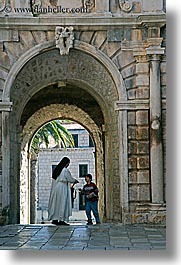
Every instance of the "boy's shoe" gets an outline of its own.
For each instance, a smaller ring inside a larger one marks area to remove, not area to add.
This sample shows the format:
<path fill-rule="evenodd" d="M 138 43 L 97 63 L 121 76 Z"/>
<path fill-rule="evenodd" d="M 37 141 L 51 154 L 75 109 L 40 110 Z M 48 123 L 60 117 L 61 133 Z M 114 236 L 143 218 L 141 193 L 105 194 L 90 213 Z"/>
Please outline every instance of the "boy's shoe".
<path fill-rule="evenodd" d="M 93 225 L 93 224 L 92 220 L 88 220 L 87 225 Z"/>
<path fill-rule="evenodd" d="M 59 221 L 58 224 L 59 225 L 69 226 L 69 224 L 63 221 Z"/>
<path fill-rule="evenodd" d="M 101 222 L 96 222 L 96 224 L 101 224 Z"/>
<path fill-rule="evenodd" d="M 54 220 L 53 219 L 52 224 L 57 225 L 58 225 L 59 221 L 58 223 L 58 220 Z"/>

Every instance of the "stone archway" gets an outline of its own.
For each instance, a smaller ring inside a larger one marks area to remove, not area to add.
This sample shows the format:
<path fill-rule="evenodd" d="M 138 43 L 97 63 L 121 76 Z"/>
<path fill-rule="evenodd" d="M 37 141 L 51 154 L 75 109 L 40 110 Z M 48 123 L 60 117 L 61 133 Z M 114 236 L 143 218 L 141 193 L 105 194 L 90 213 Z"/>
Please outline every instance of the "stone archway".
<path fill-rule="evenodd" d="M 77 107 L 73 105 L 63 104 L 52 104 L 41 109 L 34 113 L 28 120 L 25 126 L 21 135 L 21 153 L 22 159 L 20 175 L 21 190 L 20 205 L 20 222 L 23 223 L 27 220 L 29 220 L 29 201 L 27 197 L 27 187 L 29 184 L 27 180 L 27 168 L 29 168 L 30 163 L 29 159 L 29 147 L 30 143 L 33 136 L 40 127 L 44 124 L 52 120 L 57 119 L 68 119 L 73 120 L 84 126 L 89 132 L 94 140 L 96 153 L 95 160 L 96 158 L 96 173 L 97 183 L 99 187 L 100 195 L 100 199 L 99 206 L 101 218 L 103 219 L 105 214 L 104 209 L 105 208 L 104 203 L 104 163 L 102 139 L 102 132 L 95 123 L 89 115 L 82 110 Z"/>
<path fill-rule="evenodd" d="M 4 113 L 3 118 L 6 122 L 3 130 L 8 130 L 7 137 L 4 137 L 3 145 L 6 145 L 7 150 L 5 154 L 6 161 L 3 165 L 4 171 L 8 177 L 6 181 L 13 183 L 10 189 L 5 203 L 10 206 L 10 213 L 9 222 L 14 223 L 19 222 L 19 217 L 20 193 L 20 174 L 22 157 L 20 156 L 21 152 L 21 136 L 25 125 L 27 121 L 36 111 L 45 106 L 37 106 L 37 109 L 30 108 L 28 113 L 23 114 L 26 107 L 35 94 L 40 92 L 47 87 L 57 88 L 64 87 L 65 92 L 70 85 L 76 90 L 77 87 L 87 92 L 100 108 L 104 117 L 104 123 L 99 123 L 96 119 L 96 115 L 93 115 L 92 110 L 85 107 L 82 109 L 79 105 L 79 108 L 89 115 L 100 130 L 104 132 L 105 138 L 105 149 L 104 158 L 106 162 L 104 165 L 104 179 L 106 195 L 105 204 L 106 214 L 106 220 L 121 220 L 121 190 L 120 185 L 123 172 L 119 170 L 120 158 L 120 129 L 125 125 L 115 110 L 115 102 L 119 100 L 121 95 L 123 99 L 126 99 L 125 89 L 120 75 L 118 71 L 111 61 L 104 55 L 91 46 L 76 42 L 75 49 L 71 49 L 69 56 L 60 56 L 58 50 L 53 48 L 50 43 L 45 45 L 46 49 L 38 47 L 38 51 L 31 53 L 28 60 L 27 55 L 22 56 L 21 68 L 19 59 L 18 64 L 18 71 L 7 81 L 5 90 L 3 95 L 4 101 L 13 101 L 13 109 L 11 113 Z M 126 161 L 127 155 L 125 142 L 122 146 L 126 149 L 122 150 L 121 161 Z M 26 179 L 28 175 L 28 166 L 25 177 Z M 26 154 L 28 150 L 24 149 Z M 77 106 L 74 101 L 73 105 Z M 22 156 L 27 160 L 26 156 Z M 116 200 L 113 196 L 116 195 Z M 50 102 L 52 104 L 57 102 Z"/>

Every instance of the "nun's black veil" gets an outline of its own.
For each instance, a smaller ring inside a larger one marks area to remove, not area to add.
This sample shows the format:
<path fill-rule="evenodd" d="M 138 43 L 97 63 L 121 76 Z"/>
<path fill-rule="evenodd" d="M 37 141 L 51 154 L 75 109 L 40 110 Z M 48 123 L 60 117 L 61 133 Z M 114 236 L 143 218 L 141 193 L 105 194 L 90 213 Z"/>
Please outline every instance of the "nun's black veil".
<path fill-rule="evenodd" d="M 63 158 L 56 167 L 53 172 L 52 177 L 52 178 L 56 180 L 57 178 L 60 174 L 64 167 L 69 163 L 70 163 L 70 159 L 66 157 L 63 157 Z"/>

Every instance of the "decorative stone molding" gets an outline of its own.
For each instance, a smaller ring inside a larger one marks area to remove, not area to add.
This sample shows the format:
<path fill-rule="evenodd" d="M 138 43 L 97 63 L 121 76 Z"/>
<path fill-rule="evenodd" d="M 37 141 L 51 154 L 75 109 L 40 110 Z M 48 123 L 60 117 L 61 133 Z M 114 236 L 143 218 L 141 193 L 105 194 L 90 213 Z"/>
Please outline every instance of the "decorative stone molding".
<path fill-rule="evenodd" d="M 86 10 L 92 11 L 92 10 L 95 6 L 95 0 L 84 0 L 84 7 L 88 9 Z"/>
<path fill-rule="evenodd" d="M 125 0 L 119 0 L 119 4 L 120 8 L 122 11 L 127 13 L 131 12 L 132 8 L 133 8 L 133 4 L 129 1 Z"/>
<path fill-rule="evenodd" d="M 158 118 L 159 117 L 156 117 L 152 120 L 151 127 L 153 130 L 158 130 L 160 127 L 160 122 Z"/>
<path fill-rule="evenodd" d="M 145 110 L 149 109 L 149 100 L 131 100 L 127 101 L 123 101 L 117 102 L 115 104 L 115 109 L 116 111 L 127 110 Z"/>
<path fill-rule="evenodd" d="M 60 55 L 68 55 L 69 53 L 70 48 L 72 48 L 73 47 L 74 39 L 73 27 L 63 27 L 60 26 L 56 27 L 55 32 L 56 47 L 59 48 L 60 52 Z"/>
<path fill-rule="evenodd" d="M 6 1 L 5 0 L 1 0 L 0 3 L 0 11 L 1 13 L 4 9 L 6 5 Z"/>
<path fill-rule="evenodd" d="M 12 107 L 13 103 L 11 102 L 0 102 L 0 111 L 5 111 L 9 112 L 12 111 Z"/>
<path fill-rule="evenodd" d="M 150 100 L 148 99 L 143 99 L 141 100 L 133 100 L 123 101 L 125 100 L 115 102 L 115 111 L 132 110 L 146 110 L 150 109 Z M 162 106 L 162 110 L 165 110 L 166 108 L 166 100 L 164 99 L 163 98 L 161 102 Z M 155 128 L 155 123 L 153 125 Z"/>

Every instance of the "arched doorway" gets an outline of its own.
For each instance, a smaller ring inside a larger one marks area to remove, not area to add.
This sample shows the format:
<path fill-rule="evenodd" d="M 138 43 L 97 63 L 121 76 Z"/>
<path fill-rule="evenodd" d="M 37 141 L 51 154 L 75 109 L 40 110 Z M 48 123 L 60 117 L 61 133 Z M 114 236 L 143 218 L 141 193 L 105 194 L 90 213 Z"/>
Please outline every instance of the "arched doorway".
<path fill-rule="evenodd" d="M 7 161 L 3 165 L 8 176 L 8 180 L 11 184 L 7 202 L 10 206 L 10 210 L 9 223 L 16 223 L 20 221 L 20 200 L 22 193 L 20 189 L 22 180 L 27 185 L 25 198 L 25 204 L 29 200 L 28 189 L 29 182 L 28 151 L 29 138 L 43 123 L 53 118 L 69 118 L 78 122 L 88 129 L 92 135 L 97 146 L 96 153 L 99 154 L 97 160 L 97 174 L 100 175 L 100 188 L 102 191 L 102 214 L 105 216 L 106 220 L 121 219 L 120 173 L 119 168 L 120 153 L 119 144 L 120 119 L 115 109 L 115 103 L 119 98 L 121 93 L 124 100 L 126 97 L 123 84 L 112 63 L 109 63 L 107 58 L 90 47 L 82 46 L 82 43 L 76 43 L 75 48 L 71 50 L 69 56 L 60 56 L 57 49 L 52 48 L 52 44 L 46 45 L 46 49 L 42 49 L 31 54 L 29 60 L 23 55 L 24 63 L 21 63 L 21 69 L 18 64 L 18 72 L 13 80 L 11 76 L 3 96 L 5 101 L 9 100 L 13 102 L 13 110 L 10 114 L 4 113 L 3 119 L 7 121 L 4 130 L 8 130 L 7 137 L 4 137 L 3 143 L 7 149 L 6 153 Z M 36 115 L 36 128 L 28 125 L 30 121 Z M 57 109 L 59 105 L 64 110 L 65 116 L 59 115 Z M 45 114 L 38 113 L 45 108 L 49 108 L 48 112 Z M 122 161 L 125 160 L 126 153 L 123 149 L 123 154 Z M 114 201 L 114 193 L 118 195 L 116 201 Z M 83 112 L 82 119 L 80 119 L 81 112 Z M 28 214 L 25 215 L 28 222 Z M 51 106 L 55 107 L 50 111 Z M 39 118 L 41 122 L 38 124 Z"/>
<path fill-rule="evenodd" d="M 70 119 L 75 121 L 84 126 L 88 130 L 92 137 L 94 141 L 95 145 L 95 154 L 96 172 L 97 183 L 99 187 L 100 193 L 100 210 L 102 218 L 105 214 L 104 197 L 105 190 L 104 181 L 104 162 L 103 137 L 104 137 L 101 131 L 95 123 L 87 113 L 77 107 L 73 105 L 63 104 L 51 104 L 51 105 L 44 107 L 33 114 L 29 119 L 25 125 L 23 131 L 21 135 L 21 153 L 22 159 L 20 175 L 21 187 L 21 193 L 20 204 L 22 208 L 20 214 L 21 218 L 20 222 L 22 223 L 26 220 L 29 220 L 29 201 L 27 196 L 29 196 L 27 193 L 30 177 L 27 180 L 27 175 L 31 173 L 29 169 L 30 165 L 30 159 L 29 152 L 30 144 L 32 137 L 37 130 L 44 124 L 49 121 L 53 119 Z"/>
<path fill-rule="evenodd" d="M 41 129 L 39 142 L 33 138 L 30 150 L 30 217 L 30 223 L 49 223 L 48 216 L 48 205 L 52 182 L 52 173 L 55 167 L 63 157 L 69 157 L 70 161 L 69 169 L 73 177 L 75 177 L 80 182 L 72 187 L 72 215 L 69 220 L 74 223 L 86 223 L 85 208 L 85 199 L 83 194 L 78 191 L 85 183 L 84 175 L 88 173 L 92 174 L 93 182 L 97 184 L 95 161 L 95 145 L 94 141 L 87 130 L 83 126 L 76 122 L 71 120 L 56 120 L 49 122 L 42 126 Z M 60 129 L 62 140 L 58 139 L 56 134 L 57 130 L 56 125 L 61 125 L 62 129 L 58 126 Z M 74 146 L 71 145 L 70 138 L 64 130 L 63 127 L 67 130 L 74 140 Z M 22 214 L 19 219 L 23 219 Z M 21 201 L 20 203 L 20 209 L 21 207 Z"/>

